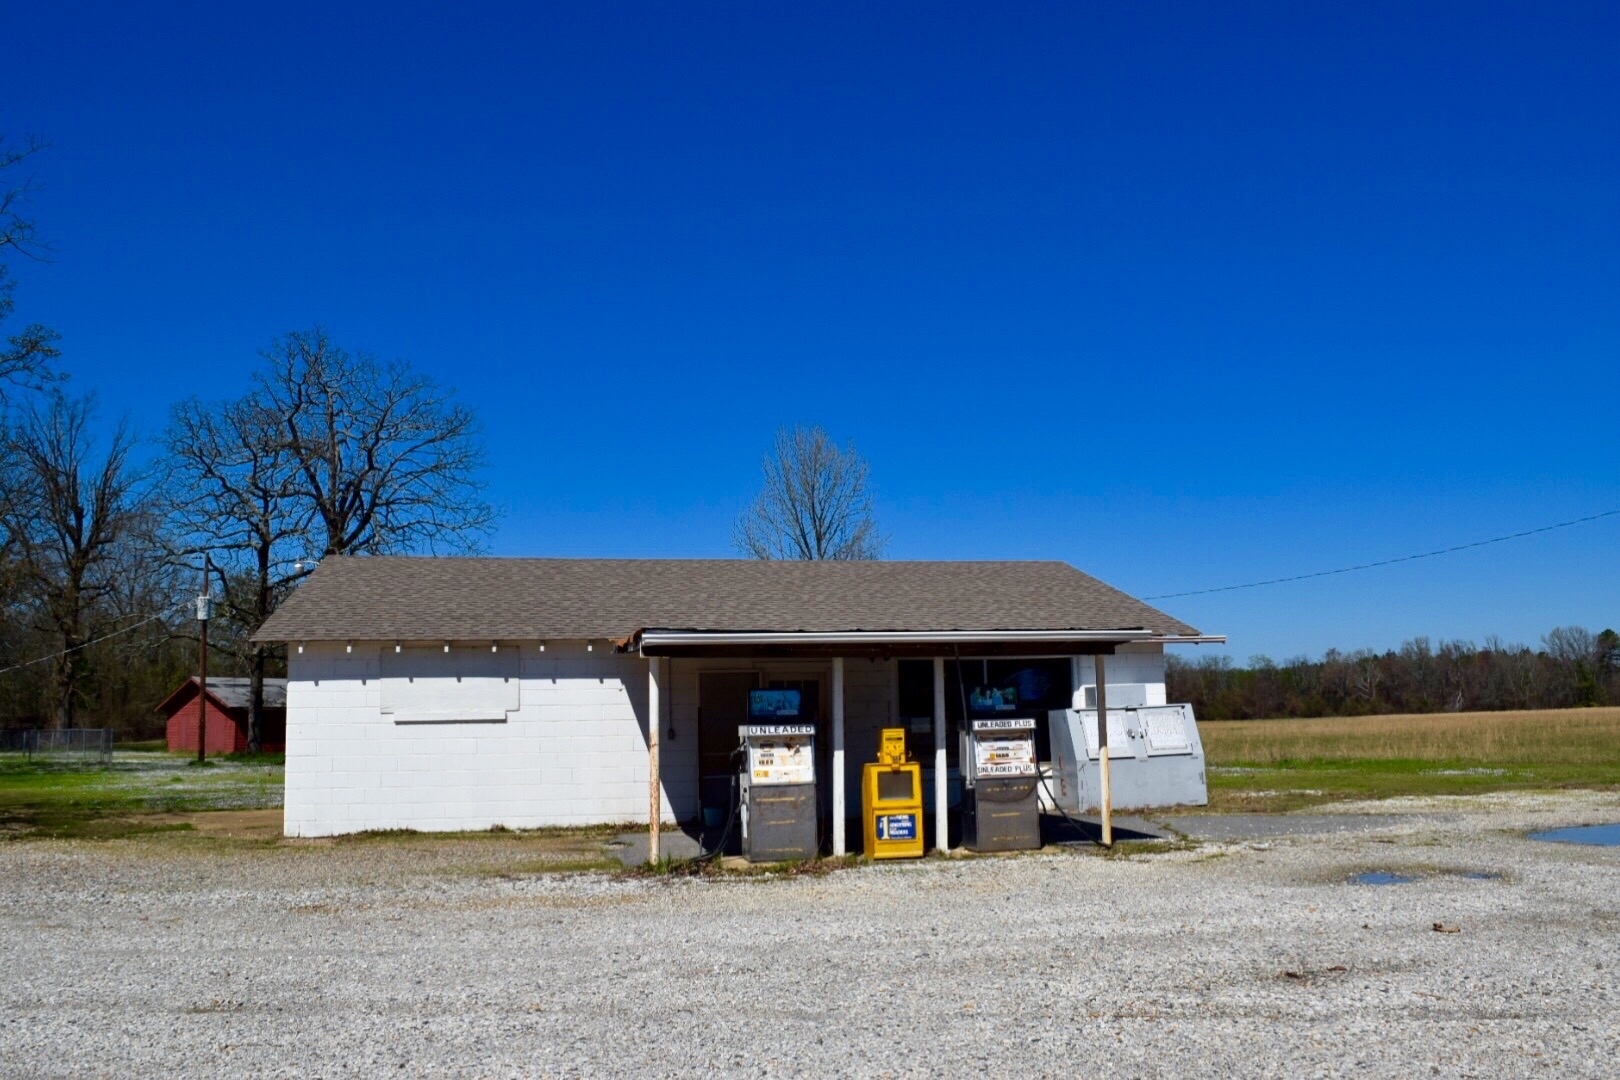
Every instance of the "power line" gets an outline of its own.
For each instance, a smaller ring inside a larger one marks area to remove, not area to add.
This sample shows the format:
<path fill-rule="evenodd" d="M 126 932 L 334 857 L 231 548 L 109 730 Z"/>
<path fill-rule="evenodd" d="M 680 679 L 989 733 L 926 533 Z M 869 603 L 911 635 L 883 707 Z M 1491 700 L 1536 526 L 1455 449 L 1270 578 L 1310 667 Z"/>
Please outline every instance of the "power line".
<path fill-rule="evenodd" d="M 1619 508 L 1583 517 L 1510 534 L 1453 546 L 1432 551 L 1371 562 L 1340 568 L 1240 584 L 1143 597 L 1146 600 L 1158 600 L 1246 589 L 1342 574 L 1434 557 L 1522 538 L 1595 521 L 1620 514 Z"/>
<path fill-rule="evenodd" d="M 28 661 L 0 669 L 0 676 L 5 674 L 61 657 L 130 632 L 152 622 L 164 619 L 174 612 L 187 606 L 188 600 L 160 613 L 149 616 L 134 624 L 64 650 Z"/>

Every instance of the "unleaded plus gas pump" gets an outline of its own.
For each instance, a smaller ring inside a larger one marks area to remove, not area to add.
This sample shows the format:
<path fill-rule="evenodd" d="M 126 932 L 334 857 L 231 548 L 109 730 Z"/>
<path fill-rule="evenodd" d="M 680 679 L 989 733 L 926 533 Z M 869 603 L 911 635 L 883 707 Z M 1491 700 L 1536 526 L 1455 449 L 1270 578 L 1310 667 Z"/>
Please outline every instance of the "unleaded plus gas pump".
<path fill-rule="evenodd" d="M 1038 764 L 1035 751 L 1035 721 L 1034 717 L 992 716 L 972 719 L 962 733 L 961 766 L 964 780 L 963 843 L 969 850 L 986 852 L 1038 849 L 1041 845 Z M 974 690 L 974 706 L 990 700 L 983 690 Z M 1003 704 L 998 699 L 990 708 L 1000 710 Z"/>
<path fill-rule="evenodd" d="M 755 690 L 750 693 L 750 719 L 763 721 L 739 726 L 744 762 L 739 778 L 740 819 L 742 830 L 742 854 L 751 862 L 815 859 L 819 846 L 813 724 L 787 722 L 799 716 L 799 692 L 795 690 Z"/>

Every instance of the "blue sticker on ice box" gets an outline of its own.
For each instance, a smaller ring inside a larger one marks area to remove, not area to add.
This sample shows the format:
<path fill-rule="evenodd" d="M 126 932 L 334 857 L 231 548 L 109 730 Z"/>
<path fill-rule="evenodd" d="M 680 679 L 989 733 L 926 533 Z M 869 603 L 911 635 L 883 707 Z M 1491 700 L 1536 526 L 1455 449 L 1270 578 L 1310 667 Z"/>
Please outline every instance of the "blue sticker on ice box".
<path fill-rule="evenodd" d="M 878 816 L 876 823 L 876 832 L 878 840 L 910 840 L 916 838 L 916 815 L 910 814 Z"/>

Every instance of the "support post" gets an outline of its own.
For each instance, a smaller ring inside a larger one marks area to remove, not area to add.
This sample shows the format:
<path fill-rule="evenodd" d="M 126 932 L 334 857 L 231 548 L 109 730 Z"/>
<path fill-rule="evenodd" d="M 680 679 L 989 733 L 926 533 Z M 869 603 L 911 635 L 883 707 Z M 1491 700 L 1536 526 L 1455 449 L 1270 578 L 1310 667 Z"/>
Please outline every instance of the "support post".
<path fill-rule="evenodd" d="M 1099 653 L 1094 657 L 1095 679 L 1098 716 L 1098 734 L 1100 781 L 1101 842 L 1104 847 L 1111 847 L 1113 842 L 1111 816 L 1110 761 L 1108 738 L 1105 661 L 1103 655 Z"/>
<path fill-rule="evenodd" d="M 845 727 L 845 661 L 843 657 L 833 657 L 832 662 L 832 726 L 831 731 L 832 851 L 833 857 L 843 857 L 847 852 L 846 846 Z"/>
<path fill-rule="evenodd" d="M 660 734 L 663 722 L 664 693 L 662 684 L 666 659 L 652 656 L 649 660 L 648 733 L 649 765 L 649 862 L 656 863 L 661 860 L 661 820 L 662 814 L 660 760 Z"/>
<path fill-rule="evenodd" d="M 933 661 L 933 706 L 935 825 L 935 850 L 943 854 L 949 852 L 947 762 L 946 747 L 945 659 L 936 656 Z"/>
<path fill-rule="evenodd" d="M 208 672 L 208 636 L 210 595 L 209 574 L 211 564 L 209 556 L 205 553 L 203 558 L 202 583 L 201 590 L 197 603 L 197 616 L 199 623 L 199 673 L 197 749 L 197 763 L 202 764 L 206 759 L 206 703 Z"/>

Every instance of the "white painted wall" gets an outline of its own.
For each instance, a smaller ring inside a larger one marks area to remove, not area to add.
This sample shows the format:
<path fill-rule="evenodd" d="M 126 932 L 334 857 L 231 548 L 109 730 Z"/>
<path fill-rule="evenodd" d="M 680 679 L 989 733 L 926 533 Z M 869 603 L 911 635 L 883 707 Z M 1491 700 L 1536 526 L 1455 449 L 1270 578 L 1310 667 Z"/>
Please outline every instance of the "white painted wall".
<path fill-rule="evenodd" d="M 323 836 L 384 829 L 446 831 L 620 823 L 645 826 L 647 810 L 647 660 L 597 644 L 552 641 L 542 653 L 534 643 L 504 645 L 492 658 L 487 645 L 453 649 L 421 643 L 395 653 L 393 643 L 311 644 L 289 650 L 285 832 L 291 836 Z M 824 697 L 831 692 L 830 664 L 811 661 L 671 661 L 670 700 L 661 736 L 661 773 L 665 822 L 689 820 L 699 815 L 697 763 L 698 672 L 705 670 L 756 670 L 765 678 L 823 676 Z M 896 664 L 887 660 L 850 659 L 846 663 L 846 785 L 851 813 L 858 812 L 861 767 L 875 758 L 880 728 L 898 724 Z M 1146 682 L 1150 704 L 1165 702 L 1163 647 L 1129 646 L 1107 661 L 1109 683 Z M 1095 678 L 1090 657 L 1075 658 L 1077 689 Z"/>
<path fill-rule="evenodd" d="M 647 660 L 617 653 L 600 643 L 588 653 L 584 642 L 548 642 L 543 653 L 534 643 L 506 646 L 517 658 L 490 660 L 488 645 L 444 652 L 441 645 L 394 653 L 393 643 L 355 643 L 350 651 L 340 644 L 310 644 L 289 650 L 285 833 L 292 836 L 327 836 L 375 829 L 478 830 L 498 825 L 520 828 L 618 822 L 644 825 L 647 812 Z M 695 769 L 679 767 L 682 744 L 695 747 L 695 732 L 682 732 L 665 753 L 665 820 L 673 822 Z M 468 711 L 479 719 L 460 723 L 455 716 L 457 675 L 469 680 Z M 514 683 L 517 709 L 502 709 Z"/>
<path fill-rule="evenodd" d="M 1116 654 L 1104 658 L 1107 684 L 1146 684 L 1146 705 L 1167 705 L 1166 676 L 1166 663 L 1163 645 L 1155 644 L 1128 644 L 1120 647 Z M 1095 663 L 1091 656 L 1074 657 L 1074 708 L 1084 708 L 1082 695 L 1084 686 L 1095 686 Z"/>

